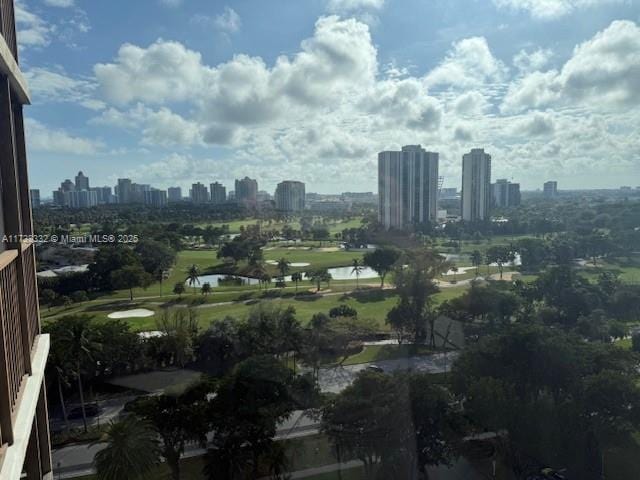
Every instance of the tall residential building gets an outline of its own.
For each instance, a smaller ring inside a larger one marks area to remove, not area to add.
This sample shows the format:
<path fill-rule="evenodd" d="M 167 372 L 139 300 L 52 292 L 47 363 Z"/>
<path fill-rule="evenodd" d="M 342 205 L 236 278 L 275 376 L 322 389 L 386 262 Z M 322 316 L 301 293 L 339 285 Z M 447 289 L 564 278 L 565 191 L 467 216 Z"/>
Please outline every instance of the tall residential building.
<path fill-rule="evenodd" d="M 211 202 L 214 204 L 224 204 L 227 200 L 226 187 L 218 182 L 210 183 L 210 190 Z"/>
<path fill-rule="evenodd" d="M 182 192 L 181 187 L 169 187 L 168 190 L 168 201 L 171 202 L 178 202 L 182 201 Z"/>
<path fill-rule="evenodd" d="M 89 190 L 96 193 L 97 202 L 99 205 L 106 204 L 110 204 L 115 203 L 115 197 L 112 192 L 112 188 L 108 186 L 104 186 L 102 187 L 91 187 Z"/>
<path fill-rule="evenodd" d="M 132 198 L 133 194 L 132 189 L 132 181 L 126 178 L 122 178 L 117 180 L 117 188 L 116 186 L 117 191 L 116 193 L 118 197 L 118 204 L 124 204 L 131 203 L 133 199 Z"/>
<path fill-rule="evenodd" d="M 246 177 L 240 180 L 235 180 L 235 201 L 249 207 L 255 207 L 257 203 L 258 184 L 256 180 Z"/>
<path fill-rule="evenodd" d="M 40 206 L 41 204 L 40 194 L 40 190 L 38 189 L 31 189 L 30 192 L 30 196 L 31 204 L 32 208 L 36 208 Z"/>
<path fill-rule="evenodd" d="M 544 183 L 543 191 L 546 198 L 554 198 L 557 196 L 558 192 L 558 186 L 557 181 L 548 181 Z"/>
<path fill-rule="evenodd" d="M 158 208 L 166 207 L 168 203 L 167 191 L 166 191 L 153 188 L 144 192 L 144 204 L 149 205 L 153 207 Z"/>
<path fill-rule="evenodd" d="M 276 209 L 285 212 L 300 212 L 304 210 L 305 206 L 305 184 L 298 181 L 283 181 L 277 185 L 275 193 L 275 199 Z"/>
<path fill-rule="evenodd" d="M 75 186 L 76 190 L 89 190 L 89 177 L 85 176 L 82 171 L 79 171 L 76 177 L 75 178 Z"/>
<path fill-rule="evenodd" d="M 75 184 L 70 179 L 66 179 L 65 181 L 61 183 L 61 185 L 60 189 L 62 192 L 66 192 L 75 190 Z"/>
<path fill-rule="evenodd" d="M 31 102 L 25 80 L 19 66 L 13 0 L 1 0 L 0 5 L 0 180 L 2 187 L 0 194 L 0 232 L 4 238 L 0 245 L 0 480 L 19 480 L 25 473 L 28 480 L 53 479 L 44 375 L 49 349 L 49 336 L 41 334 L 37 293 L 35 245 L 29 238 L 33 231 L 24 130 L 23 105 Z"/>
<path fill-rule="evenodd" d="M 492 198 L 491 197 L 491 156 L 485 153 L 483 149 L 472 149 L 471 152 L 463 155 L 462 178 L 462 195 L 461 199 L 462 207 L 462 220 L 471 222 L 489 220 L 490 216 Z"/>
<path fill-rule="evenodd" d="M 511 182 L 505 179 L 498 179 L 492 186 L 492 196 L 493 206 L 498 207 L 510 207 L 519 206 L 521 202 L 520 184 Z"/>
<path fill-rule="evenodd" d="M 387 228 L 401 228 L 414 224 L 420 224 L 436 220 L 437 214 L 439 154 L 427 151 L 419 145 L 403 146 L 401 151 L 386 151 L 378 154 L 378 183 L 379 221 Z"/>
<path fill-rule="evenodd" d="M 88 208 L 93 207 L 98 205 L 97 196 L 96 191 L 84 190 L 72 190 L 74 191 L 63 192 L 63 205 L 67 207 L 74 208 Z"/>
<path fill-rule="evenodd" d="M 198 182 L 198 183 L 192 185 L 191 192 L 191 199 L 194 204 L 203 204 L 209 202 L 209 195 L 207 187 L 203 183 Z"/>

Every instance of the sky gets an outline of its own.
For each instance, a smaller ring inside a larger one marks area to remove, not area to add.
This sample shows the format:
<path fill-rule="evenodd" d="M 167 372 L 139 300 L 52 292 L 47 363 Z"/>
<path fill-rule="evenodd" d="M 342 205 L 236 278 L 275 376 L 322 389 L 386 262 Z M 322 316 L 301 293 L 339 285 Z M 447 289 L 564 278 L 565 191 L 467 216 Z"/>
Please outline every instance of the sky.
<path fill-rule="evenodd" d="M 281 179 L 302 180 L 312 192 L 376 191 L 377 152 L 415 143 L 440 154 L 440 171 L 446 187 L 460 186 L 461 156 L 472 148 L 483 148 L 492 155 L 493 178 L 507 178 L 520 183 L 523 189 L 536 190 L 548 179 L 558 180 L 560 189 L 640 186 L 640 0 L 20 0 L 16 0 L 20 64 L 29 84 L 33 102 L 26 110 L 31 187 L 41 189 L 43 197 L 81 170 L 90 177 L 92 186 L 114 185 L 121 176 L 162 188 L 220 181 L 232 189 L 234 179 L 248 176 L 258 179 L 260 189 L 272 191 Z"/>

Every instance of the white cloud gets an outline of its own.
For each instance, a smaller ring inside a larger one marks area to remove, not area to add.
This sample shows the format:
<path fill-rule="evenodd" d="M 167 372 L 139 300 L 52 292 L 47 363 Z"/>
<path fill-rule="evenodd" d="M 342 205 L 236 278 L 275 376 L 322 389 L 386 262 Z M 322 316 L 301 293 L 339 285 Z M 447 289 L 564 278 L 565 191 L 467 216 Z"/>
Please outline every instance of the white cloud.
<path fill-rule="evenodd" d="M 73 7 L 75 3 L 74 0 L 44 0 L 44 3 L 49 6 L 62 8 L 66 8 Z"/>
<path fill-rule="evenodd" d="M 521 50 L 514 56 L 513 61 L 514 66 L 522 73 L 529 73 L 540 70 L 546 67 L 553 55 L 552 49 L 537 49 L 528 53 L 526 50 Z"/>
<path fill-rule="evenodd" d="M 61 129 L 51 129 L 39 121 L 31 119 L 26 120 L 27 139 L 29 148 L 36 151 L 60 154 L 87 155 L 94 154 L 103 149 L 104 145 L 98 141 L 72 135 Z"/>
<path fill-rule="evenodd" d="M 453 102 L 453 108 L 456 114 L 460 116 L 473 116 L 482 115 L 489 106 L 489 104 L 486 98 L 481 92 L 472 90 L 457 96 Z"/>
<path fill-rule="evenodd" d="M 596 104 L 602 108 L 627 108 L 640 104 L 640 28 L 633 21 L 614 21 L 609 27 L 575 48 L 572 56 L 565 64 L 560 71 L 534 72 L 526 76 L 511 86 L 501 108 L 506 112 L 515 112 L 533 108 L 538 108 L 555 103 L 559 104 L 582 103 Z"/>
<path fill-rule="evenodd" d="M 493 3 L 499 8 L 504 8 L 516 11 L 523 11 L 527 12 L 534 18 L 544 20 L 556 19 L 567 15 L 577 10 L 615 3 L 620 3 L 625 0 L 493 0 Z"/>
<path fill-rule="evenodd" d="M 223 13 L 216 16 L 214 20 L 214 24 L 217 29 L 224 32 L 230 33 L 234 33 L 240 30 L 242 22 L 240 17 L 235 10 L 227 6 L 226 6 Z"/>
<path fill-rule="evenodd" d="M 15 2 L 15 18 L 19 44 L 28 47 L 43 47 L 49 45 L 51 41 L 51 37 L 55 29 L 39 16 L 29 10 L 24 0 L 19 0 Z"/>
<path fill-rule="evenodd" d="M 500 82 L 505 80 L 508 70 L 504 64 L 493 56 L 488 45 L 487 40 L 483 37 L 472 37 L 455 42 L 444 60 L 426 76 L 426 82 L 428 86 L 446 85 L 460 87 L 471 87 L 486 83 Z"/>
<path fill-rule="evenodd" d="M 363 10 L 380 10 L 384 6 L 385 0 L 329 0 L 327 8 L 330 12 L 343 14 Z"/>
<path fill-rule="evenodd" d="M 516 122 L 511 132 L 516 135 L 521 135 L 527 137 L 534 137 L 550 135 L 554 133 L 555 129 L 555 122 L 552 116 L 547 113 L 535 112 L 534 114 Z"/>
<path fill-rule="evenodd" d="M 95 82 L 90 79 L 74 78 L 68 74 L 62 67 L 57 66 L 52 68 L 36 67 L 29 69 L 25 73 L 29 88 L 37 103 L 48 102 L 72 102 L 87 106 L 87 108 L 98 109 L 103 103 L 93 98 L 96 88 Z"/>

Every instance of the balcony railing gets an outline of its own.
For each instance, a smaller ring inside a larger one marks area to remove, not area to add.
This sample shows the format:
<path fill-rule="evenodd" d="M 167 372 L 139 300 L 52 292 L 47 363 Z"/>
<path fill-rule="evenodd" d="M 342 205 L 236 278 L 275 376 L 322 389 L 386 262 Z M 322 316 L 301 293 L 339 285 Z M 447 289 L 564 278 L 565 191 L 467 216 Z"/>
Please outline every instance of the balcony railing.
<path fill-rule="evenodd" d="M 5 445 L 12 443 L 14 421 L 25 379 L 31 372 L 31 357 L 35 340 L 40 332 L 39 316 L 35 278 L 35 246 L 31 243 L 24 243 L 17 249 L 11 249 L 0 253 L 0 453 Z"/>
<path fill-rule="evenodd" d="M 14 9 L 13 0 L 0 0 L 0 34 L 5 40 L 17 63 L 18 55 L 14 17 Z"/>

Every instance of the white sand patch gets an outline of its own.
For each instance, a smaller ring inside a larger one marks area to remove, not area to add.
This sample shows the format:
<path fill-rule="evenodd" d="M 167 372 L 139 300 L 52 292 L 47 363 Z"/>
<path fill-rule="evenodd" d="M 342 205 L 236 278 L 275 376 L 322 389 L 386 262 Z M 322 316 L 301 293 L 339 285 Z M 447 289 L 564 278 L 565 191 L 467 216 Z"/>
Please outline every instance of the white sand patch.
<path fill-rule="evenodd" d="M 156 312 L 146 309 L 134 309 L 130 310 L 113 312 L 108 315 L 108 318 L 115 319 L 138 318 L 143 318 L 153 316 Z"/>

